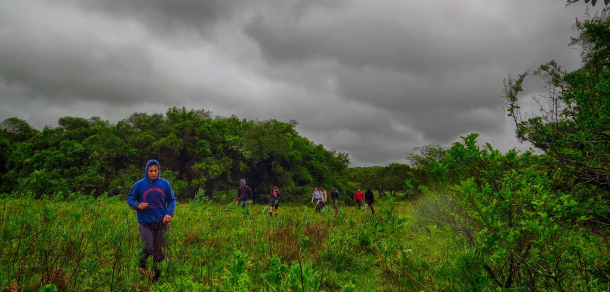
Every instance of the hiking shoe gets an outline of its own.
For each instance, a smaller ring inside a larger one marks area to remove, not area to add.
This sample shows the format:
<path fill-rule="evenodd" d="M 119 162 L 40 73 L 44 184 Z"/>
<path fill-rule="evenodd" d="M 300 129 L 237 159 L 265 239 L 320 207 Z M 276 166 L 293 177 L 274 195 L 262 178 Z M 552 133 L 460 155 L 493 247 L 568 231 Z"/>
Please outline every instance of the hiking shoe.
<path fill-rule="evenodd" d="M 161 274 L 161 271 L 156 269 L 154 271 L 153 269 L 152 282 L 152 283 L 156 283 L 158 280 Z"/>
<path fill-rule="evenodd" d="M 140 274 L 141 274 L 148 279 L 150 279 L 150 276 L 146 267 L 139 267 L 139 270 Z"/>

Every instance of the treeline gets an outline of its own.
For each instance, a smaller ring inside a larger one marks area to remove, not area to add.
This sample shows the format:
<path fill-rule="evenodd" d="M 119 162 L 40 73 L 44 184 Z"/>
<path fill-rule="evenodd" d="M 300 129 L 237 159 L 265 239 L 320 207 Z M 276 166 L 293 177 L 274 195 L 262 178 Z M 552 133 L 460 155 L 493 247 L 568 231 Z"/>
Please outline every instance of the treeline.
<path fill-rule="evenodd" d="M 401 195 L 408 199 L 413 199 L 418 195 L 422 194 L 422 189 L 426 189 L 435 185 L 446 185 L 446 182 L 438 181 L 434 173 L 435 166 L 442 162 L 448 153 L 449 148 L 438 145 L 433 144 L 421 147 L 415 147 L 409 154 L 407 152 L 406 159 L 410 164 L 392 163 L 386 166 L 356 167 L 352 167 L 348 169 L 346 178 L 350 183 L 351 189 L 370 187 L 374 191 L 381 187 L 383 187 L 385 193 L 391 196 Z"/>
<path fill-rule="evenodd" d="M 253 190 L 257 201 L 264 200 L 274 185 L 279 186 L 289 201 L 300 201 L 310 198 L 314 186 L 324 185 L 329 190 L 334 187 L 341 191 L 342 199 L 348 200 L 358 187 L 385 185 L 393 192 L 406 193 L 405 180 L 412 169 L 407 164 L 393 164 L 384 167 L 350 168 L 348 154 L 326 149 L 302 136 L 295 130 L 296 121 L 284 122 L 275 120 L 255 121 L 229 117 L 213 117 L 209 111 L 171 108 L 164 114 L 135 113 L 113 125 L 101 118 L 61 117 L 56 128 L 48 126 L 41 130 L 34 129 L 27 121 L 11 117 L 0 124 L 0 193 L 30 193 L 36 196 L 79 193 L 86 195 L 126 195 L 133 183 L 144 176 L 144 164 L 150 159 L 157 159 L 161 164 L 163 177 L 169 180 L 179 198 L 191 198 L 203 192 L 211 199 L 220 199 L 219 195 L 232 196 L 240 178 L 246 178 Z"/>
<path fill-rule="evenodd" d="M 289 195 L 310 194 L 312 185 L 320 185 L 342 187 L 347 183 L 343 177 L 350 163 L 347 154 L 325 149 L 322 145 L 315 144 L 299 134 L 295 129 L 296 122 L 282 122 L 275 120 L 255 121 L 240 119 L 236 117 L 212 117 L 210 112 L 203 110 L 188 110 L 184 108 L 171 108 L 164 114 L 135 113 L 113 125 L 97 116 L 89 119 L 75 117 L 63 117 L 58 120 L 59 127 L 46 127 L 40 131 L 33 128 L 25 120 L 10 118 L 1 122 L 0 137 L 1 156 L 0 161 L 1 192 L 9 193 L 13 192 L 30 193 L 38 195 L 64 193 L 125 195 L 135 181 L 143 177 L 145 161 L 152 158 L 159 160 L 162 167 L 162 176 L 170 180 L 178 197 L 192 197 L 201 189 L 212 198 L 216 192 L 226 193 L 236 188 L 239 178 L 246 178 L 256 195 L 267 194 L 274 184 L 281 186 L 283 192 Z"/>

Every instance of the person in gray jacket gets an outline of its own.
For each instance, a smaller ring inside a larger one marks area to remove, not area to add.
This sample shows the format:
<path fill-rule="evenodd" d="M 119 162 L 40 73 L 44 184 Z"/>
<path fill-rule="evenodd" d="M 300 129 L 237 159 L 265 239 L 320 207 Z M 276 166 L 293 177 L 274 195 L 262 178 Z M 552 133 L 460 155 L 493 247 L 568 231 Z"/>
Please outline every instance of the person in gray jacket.
<path fill-rule="evenodd" d="M 324 199 L 323 193 L 317 188 L 319 187 L 315 187 L 314 190 L 312 198 L 312 202 L 313 204 L 315 199 L 316 207 L 316 213 L 320 213 L 321 212 L 322 204 L 325 202 Z"/>

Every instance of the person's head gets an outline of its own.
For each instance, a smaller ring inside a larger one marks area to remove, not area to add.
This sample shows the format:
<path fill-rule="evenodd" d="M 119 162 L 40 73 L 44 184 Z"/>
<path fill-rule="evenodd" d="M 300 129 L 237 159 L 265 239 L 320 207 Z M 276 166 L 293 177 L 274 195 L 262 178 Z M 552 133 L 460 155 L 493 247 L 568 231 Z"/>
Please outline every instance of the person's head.
<path fill-rule="evenodd" d="M 323 190 L 325 189 L 321 186 L 320 185 L 319 190 Z"/>
<path fill-rule="evenodd" d="M 370 190 L 370 187 L 367 187 L 366 190 L 368 192 L 370 192 L 371 188 Z"/>
<path fill-rule="evenodd" d="M 244 179 L 240 179 L 239 183 L 242 187 L 246 185 L 246 180 Z"/>
<path fill-rule="evenodd" d="M 336 191 L 336 188 L 333 187 L 332 190 L 335 191 Z"/>
<path fill-rule="evenodd" d="M 159 174 L 159 164 L 155 162 L 151 162 L 148 164 L 147 171 L 147 172 L 149 179 L 154 180 L 158 178 Z"/>
<path fill-rule="evenodd" d="M 276 186 L 273 187 L 273 192 L 278 192 L 278 187 Z"/>
<path fill-rule="evenodd" d="M 382 188 L 382 185 L 380 185 L 379 188 Z"/>
<path fill-rule="evenodd" d="M 314 191 L 318 191 L 319 190 L 318 187 L 314 187 Z"/>
<path fill-rule="evenodd" d="M 361 188 L 358 188 L 357 191 L 360 192 L 361 190 Z"/>

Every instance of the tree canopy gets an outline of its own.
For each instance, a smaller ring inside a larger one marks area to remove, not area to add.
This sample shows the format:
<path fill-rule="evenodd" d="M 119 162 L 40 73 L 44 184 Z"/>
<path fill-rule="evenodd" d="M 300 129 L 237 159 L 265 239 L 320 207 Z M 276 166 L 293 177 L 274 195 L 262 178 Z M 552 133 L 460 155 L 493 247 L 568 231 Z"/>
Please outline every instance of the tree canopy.
<path fill-rule="evenodd" d="M 282 187 L 282 192 L 297 199 L 300 194 L 310 194 L 310 185 L 324 185 L 341 187 L 346 184 L 342 176 L 350 163 L 347 154 L 329 150 L 301 136 L 295 129 L 296 121 L 284 122 L 273 120 L 256 121 L 240 119 L 235 116 L 227 117 L 213 117 L 209 111 L 180 108 L 171 108 L 164 114 L 135 113 L 113 125 L 100 118 L 63 117 L 58 120 L 59 127 L 46 127 L 41 131 L 33 129 L 26 121 L 12 117 L 2 122 L 0 130 L 0 145 L 2 149 L 0 175 L 2 181 L 1 192 L 28 192 L 39 194 L 78 192 L 98 195 L 106 192 L 112 195 L 126 195 L 134 181 L 143 177 L 145 162 L 149 159 L 159 159 L 163 170 L 162 176 L 170 179 L 178 196 L 191 197 L 202 188 L 210 197 L 219 192 L 230 193 L 240 179 L 245 177 L 257 196 L 268 194 L 274 184 Z"/>
<path fill-rule="evenodd" d="M 505 91 L 508 114 L 514 119 L 518 138 L 530 142 L 548 156 L 550 169 L 557 189 L 577 195 L 580 205 L 573 210 L 576 217 L 583 216 L 599 223 L 609 224 L 610 210 L 607 203 L 610 199 L 610 52 L 608 45 L 610 38 L 610 13 L 604 9 L 600 14 L 585 21 L 577 21 L 575 27 L 579 35 L 572 39 L 572 45 L 579 45 L 584 66 L 572 72 L 567 72 L 553 60 L 534 69 L 527 71 L 515 79 L 507 79 Z M 546 94 L 538 96 L 539 114 L 522 115 L 520 104 L 520 94 L 523 90 L 522 82 L 530 76 L 540 77 L 545 84 Z"/>

